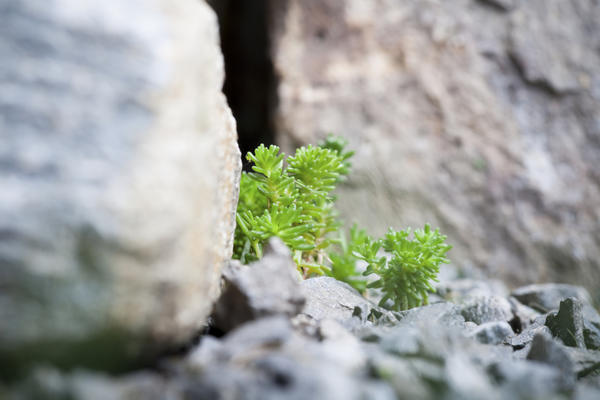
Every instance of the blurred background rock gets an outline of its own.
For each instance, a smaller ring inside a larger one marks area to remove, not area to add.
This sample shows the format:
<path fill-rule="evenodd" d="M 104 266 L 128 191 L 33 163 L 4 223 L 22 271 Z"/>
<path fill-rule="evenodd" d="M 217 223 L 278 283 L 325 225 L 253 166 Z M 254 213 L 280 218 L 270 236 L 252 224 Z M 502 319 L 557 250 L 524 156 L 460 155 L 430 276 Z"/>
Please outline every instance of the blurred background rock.
<path fill-rule="evenodd" d="M 585 285 L 599 302 L 600 292 L 600 7 L 595 0 L 459 0 L 455 1 L 267 0 L 252 2 L 229 0 L 212 2 L 219 15 L 228 76 L 224 88 L 238 120 L 243 155 L 257 143 L 271 139 L 287 152 L 298 146 L 318 141 L 331 132 L 346 137 L 356 152 L 352 177 L 340 190 L 338 204 L 345 218 L 368 228 L 372 234 L 381 234 L 389 227 L 422 226 L 427 220 L 447 234 L 454 247 L 450 254 L 455 266 L 467 273 L 479 271 L 512 284 L 553 281 Z M 268 11 L 268 18 L 258 12 L 259 8 Z"/>

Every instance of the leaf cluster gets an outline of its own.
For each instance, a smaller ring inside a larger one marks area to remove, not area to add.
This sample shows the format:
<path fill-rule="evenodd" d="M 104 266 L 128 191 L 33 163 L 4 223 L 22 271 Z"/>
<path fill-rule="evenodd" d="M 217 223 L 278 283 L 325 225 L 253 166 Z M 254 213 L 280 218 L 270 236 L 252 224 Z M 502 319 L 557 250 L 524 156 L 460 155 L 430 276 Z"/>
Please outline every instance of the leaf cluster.
<path fill-rule="evenodd" d="M 379 305 L 384 305 L 389 301 L 393 302 L 392 309 L 397 310 L 403 310 L 428 303 L 428 292 L 433 291 L 432 282 L 437 280 L 440 264 L 449 262 L 445 254 L 452 248 L 445 243 L 446 236 L 441 234 L 438 229 L 432 230 L 428 223 L 424 228 L 415 230 L 412 239 L 410 228 L 402 231 L 397 231 L 390 229 L 383 239 L 375 241 L 369 239 L 363 242 L 355 252 L 355 256 L 369 264 L 363 274 L 375 274 L 380 278 L 367 285 L 372 288 L 379 288 L 384 293 Z M 381 248 L 389 255 L 378 255 Z"/>
<path fill-rule="evenodd" d="M 334 207 L 335 197 L 332 193 L 338 183 L 345 179 L 351 168 L 349 160 L 353 153 L 344 149 L 347 143 L 343 138 L 330 136 L 318 146 L 310 145 L 297 149 L 294 155 L 286 158 L 277 146 L 261 146 L 246 155 L 247 160 L 253 163 L 252 171 L 241 175 L 240 194 L 236 217 L 237 225 L 235 235 L 233 257 L 247 264 L 262 257 L 263 246 L 270 237 L 279 236 L 292 251 L 294 260 L 300 273 L 305 277 L 326 274 L 349 284 L 359 291 L 364 293 L 367 287 L 380 289 L 383 295 L 379 304 L 397 310 L 402 310 L 428 303 L 428 291 L 433 291 L 431 281 L 436 281 L 440 264 L 449 262 L 445 255 L 451 248 L 445 241 L 446 237 L 427 225 L 422 229 L 415 230 L 412 238 L 410 228 L 403 231 L 390 230 L 381 240 L 374 240 L 355 225 L 351 228 L 348 240 L 341 231 L 337 213 Z M 359 261 L 366 263 L 366 269 L 361 273 L 356 266 Z M 367 284 L 366 276 L 375 274 L 377 279 Z M 337 238 L 332 238 L 332 232 L 339 232 Z M 387 255 L 380 254 L 382 249 Z"/>
<path fill-rule="evenodd" d="M 261 145 L 253 153 L 249 152 L 245 158 L 253 163 L 252 172 L 242 174 L 240 186 L 240 197 L 236 217 L 237 225 L 234 244 L 234 258 L 240 259 L 245 264 L 262 257 L 262 247 L 269 237 L 278 235 L 293 252 L 294 259 L 303 275 L 324 274 L 327 269 L 324 263 L 326 255 L 323 250 L 333 242 L 326 234 L 337 230 L 340 226 L 334 206 L 335 197 L 331 193 L 348 172 L 350 165 L 348 160 L 354 153 L 343 151 L 346 143 L 342 138 L 329 137 L 325 142 L 318 146 L 310 145 L 297 149 L 294 155 L 284 160 L 285 154 L 281 153 L 279 147 L 272 145 L 268 147 Z"/>
<path fill-rule="evenodd" d="M 350 229 L 350 237 L 348 241 L 342 231 L 340 237 L 336 244 L 340 251 L 330 251 L 328 255 L 331 266 L 328 271 L 328 275 L 345 282 L 349 284 L 361 293 L 365 292 L 367 285 L 366 279 L 362 275 L 357 269 L 357 262 L 359 258 L 356 253 L 367 243 L 371 240 L 364 229 L 359 230 L 356 224 Z"/>

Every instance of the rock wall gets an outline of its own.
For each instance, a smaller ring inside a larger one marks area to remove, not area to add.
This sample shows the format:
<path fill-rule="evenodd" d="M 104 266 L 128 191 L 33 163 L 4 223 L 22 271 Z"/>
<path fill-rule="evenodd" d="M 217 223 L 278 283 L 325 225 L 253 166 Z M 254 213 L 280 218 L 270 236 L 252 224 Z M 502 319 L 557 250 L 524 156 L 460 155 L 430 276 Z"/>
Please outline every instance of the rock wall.
<path fill-rule="evenodd" d="M 0 221 L 0 355 L 2 375 L 11 374 L 37 360 L 48 360 L 60 366 L 81 365 L 112 370 L 126 369 L 164 349 L 189 340 L 202 326 L 219 291 L 221 266 L 231 255 L 240 164 L 234 120 L 222 94 L 223 62 L 218 43 L 218 29 L 215 14 L 205 3 L 194 0 L 113 1 L 72 0 L 1 0 L 0 49 Z"/>
<path fill-rule="evenodd" d="M 287 0 L 273 1 L 272 56 L 278 80 L 276 120 L 279 143 L 287 150 L 301 144 L 313 143 L 330 132 L 346 136 L 357 151 L 352 178 L 339 192 L 339 205 L 347 219 L 355 220 L 379 235 L 390 226 L 421 226 L 428 221 L 441 228 L 455 247 L 449 254 L 455 264 L 465 269 L 480 268 L 509 282 L 561 281 L 585 285 L 600 300 L 600 101 L 600 4 L 594 0 L 436 1 Z"/>

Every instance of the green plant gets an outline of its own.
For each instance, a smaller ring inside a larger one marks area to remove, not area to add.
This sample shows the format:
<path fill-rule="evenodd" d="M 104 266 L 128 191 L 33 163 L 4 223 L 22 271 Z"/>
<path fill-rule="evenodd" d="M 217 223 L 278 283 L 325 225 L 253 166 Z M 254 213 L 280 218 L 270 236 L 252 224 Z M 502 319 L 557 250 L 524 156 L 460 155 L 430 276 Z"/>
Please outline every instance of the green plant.
<path fill-rule="evenodd" d="M 323 251 L 333 242 L 326 235 L 338 229 L 340 224 L 333 206 L 335 198 L 331 193 L 335 187 L 349 171 L 348 159 L 353 153 L 344 151 L 345 142 L 338 138 L 331 137 L 319 146 L 300 147 L 294 155 L 287 158 L 287 167 L 284 167 L 284 157 L 277 146 L 259 146 L 254 153 L 249 152 L 246 158 L 253 163 L 252 172 L 242 174 L 240 188 L 240 198 L 236 217 L 237 225 L 234 244 L 234 257 L 246 263 L 262 257 L 262 248 L 266 240 L 274 235 L 280 237 L 293 252 L 294 260 L 304 277 L 314 274 L 324 274 L 327 270 L 324 260 L 327 254 Z"/>
<path fill-rule="evenodd" d="M 348 241 L 342 230 L 339 238 L 336 242 L 339 251 L 331 250 L 328 255 L 331 264 L 330 268 L 327 272 L 328 275 L 345 282 L 349 284 L 361 293 L 365 292 L 367 286 L 367 282 L 359 271 L 357 271 L 357 262 L 359 259 L 356 254 L 359 249 L 367 242 L 371 240 L 364 230 L 359 230 L 355 223 L 350 231 L 350 237 Z"/>
<path fill-rule="evenodd" d="M 452 248 L 445 243 L 446 236 L 440 234 L 438 229 L 432 230 L 428 223 L 424 228 L 415 230 L 414 237 L 410 239 L 410 228 L 403 231 L 397 231 L 390 229 L 383 239 L 375 241 L 369 239 L 363 242 L 354 253 L 356 257 L 368 263 L 365 274 L 375 274 L 380 278 L 368 284 L 368 287 L 380 288 L 384 294 L 379 304 L 384 306 L 389 299 L 393 302 L 392 309 L 403 310 L 428 303 L 428 292 L 434 290 L 430 282 L 437 281 L 440 263 L 450 263 L 445 254 Z M 378 256 L 381 246 L 390 256 Z"/>
<path fill-rule="evenodd" d="M 294 155 L 284 160 L 285 156 L 277 146 L 261 146 L 246 155 L 247 160 L 253 163 L 252 172 L 241 174 L 240 195 L 236 217 L 237 225 L 235 235 L 233 257 L 247 264 L 262 257 L 263 246 L 270 237 L 279 236 L 290 249 L 299 271 L 305 278 L 325 274 L 347 283 L 363 293 L 367 287 L 380 288 L 383 293 L 382 306 L 390 299 L 394 309 L 404 309 L 427 303 L 427 291 L 432 290 L 430 281 L 435 280 L 441 263 L 449 262 L 444 255 L 451 248 L 444 243 L 445 238 L 438 230 L 432 231 L 427 224 L 424 230 L 415 231 L 413 240 L 409 239 L 410 230 L 397 232 L 390 229 L 384 239 L 375 241 L 364 231 L 352 226 L 348 241 L 340 229 L 341 225 L 334 207 L 335 197 L 332 193 L 338 183 L 345 179 L 351 167 L 349 160 L 353 153 L 344 149 L 347 143 L 343 138 L 330 136 L 318 146 L 310 145 L 297 149 Z M 364 275 L 375 274 L 380 278 L 368 284 Z M 360 260 L 367 262 L 366 270 L 361 274 L 357 265 Z M 377 256 L 381 247 L 392 256 Z M 332 232 L 339 232 L 337 238 L 331 236 Z"/>

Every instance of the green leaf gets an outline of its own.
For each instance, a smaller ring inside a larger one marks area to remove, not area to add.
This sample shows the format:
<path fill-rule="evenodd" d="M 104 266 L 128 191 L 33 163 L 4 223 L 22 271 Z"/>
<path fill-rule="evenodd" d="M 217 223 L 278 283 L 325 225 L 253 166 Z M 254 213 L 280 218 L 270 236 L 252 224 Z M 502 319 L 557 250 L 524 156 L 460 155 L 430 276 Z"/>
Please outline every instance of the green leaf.
<path fill-rule="evenodd" d="M 282 172 L 284 154 L 279 154 L 279 147 L 272 145 L 267 148 L 262 143 L 255 151 L 254 153 L 248 152 L 246 157 L 248 161 L 251 161 L 255 164 L 252 168 L 255 172 L 263 174 L 268 178 L 274 173 Z"/>

